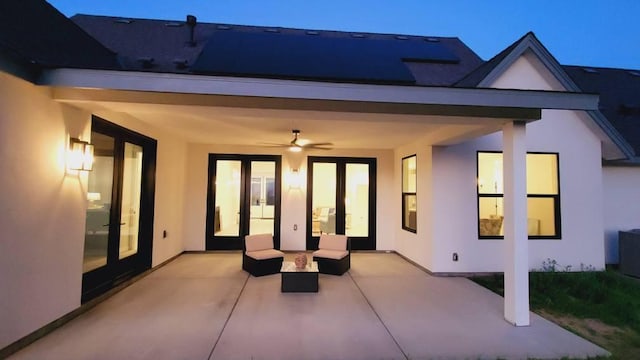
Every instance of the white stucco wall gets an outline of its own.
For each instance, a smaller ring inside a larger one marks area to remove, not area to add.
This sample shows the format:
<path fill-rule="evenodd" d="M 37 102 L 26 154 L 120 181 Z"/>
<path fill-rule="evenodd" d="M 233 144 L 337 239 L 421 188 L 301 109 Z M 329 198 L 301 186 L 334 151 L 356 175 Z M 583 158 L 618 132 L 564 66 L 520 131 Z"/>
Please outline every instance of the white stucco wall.
<path fill-rule="evenodd" d="M 619 263 L 618 242 L 618 231 L 625 231 L 640 228 L 640 167 L 609 167 L 603 168 L 604 208 L 604 216 L 606 263 L 615 264 Z"/>
<path fill-rule="evenodd" d="M 433 268 L 433 224 L 434 198 L 437 194 L 433 194 L 432 147 L 419 141 L 399 148 L 395 152 L 395 179 L 392 191 L 394 208 L 393 225 L 395 232 L 395 251 L 423 267 L 429 269 Z M 402 187 L 402 158 L 416 154 L 416 164 L 417 184 L 416 188 L 417 204 L 417 228 L 415 233 L 402 229 L 402 199 L 401 195 Z"/>
<path fill-rule="evenodd" d="M 586 126 L 582 115 L 572 111 L 544 110 L 540 120 L 527 125 L 527 151 L 532 152 L 559 152 L 560 193 L 562 238 L 558 240 L 529 240 L 529 264 L 532 269 L 540 268 L 547 258 L 554 259 L 563 266 L 571 265 L 574 270 L 579 270 L 581 264 L 604 268 L 603 219 L 601 148 L 599 140 Z M 498 132 L 459 145 L 433 148 L 434 195 L 433 228 L 433 261 L 431 270 L 435 272 L 469 272 L 502 271 L 504 264 L 504 248 L 502 240 L 479 240 L 477 230 L 476 151 L 502 150 L 502 133 Z M 493 87 L 547 90 L 561 90 L 559 83 L 547 73 L 542 64 L 530 53 L 526 53 L 493 83 Z M 452 261 L 452 252 L 459 253 L 459 262 Z"/>
<path fill-rule="evenodd" d="M 394 182 L 393 161 L 393 152 L 385 150 L 333 150 L 319 152 L 306 152 L 299 155 L 290 153 L 286 151 L 281 152 L 282 158 L 282 173 L 281 232 L 281 249 L 289 251 L 302 250 L 306 249 L 306 196 L 307 156 L 366 157 L 377 158 L 377 250 L 393 250 L 393 233 L 392 217 L 397 214 L 389 205 L 393 199 L 391 190 Z M 208 165 L 208 157 L 210 153 L 229 154 L 265 154 L 278 155 L 273 148 L 221 145 L 189 144 L 187 165 L 188 169 L 186 192 L 186 206 L 184 214 L 184 237 L 186 250 L 200 251 L 205 249 L 206 213 Z M 293 190 L 288 187 L 288 175 L 292 167 L 300 169 L 300 176 L 304 179 L 301 189 Z M 293 228 L 297 224 L 297 231 Z"/>
<path fill-rule="evenodd" d="M 498 132 L 453 146 L 430 146 L 417 142 L 395 150 L 396 190 L 399 195 L 401 187 L 401 158 L 413 154 L 418 154 L 418 232 L 414 234 L 401 229 L 399 215 L 396 227 L 396 251 L 431 271 L 438 273 L 503 272 L 505 252 L 503 240 L 480 240 L 478 236 L 477 179 L 477 151 L 502 151 L 502 133 Z M 559 152 L 560 195 L 562 238 L 558 240 L 529 240 L 529 265 L 531 269 L 538 269 L 547 258 L 554 259 L 563 266 L 571 265 L 574 270 L 579 270 L 581 264 L 602 268 L 604 264 L 602 201 L 602 174 L 600 141 L 589 129 L 584 121 L 591 121 L 582 114 L 570 111 L 544 110 L 540 120 L 527 125 L 527 148 L 529 152 Z M 491 86 L 498 88 L 562 91 L 562 87 L 532 52 L 524 52 Z M 395 200 L 399 212 L 401 200 L 398 194 Z M 453 261 L 453 253 L 458 253 L 458 261 Z"/>
<path fill-rule="evenodd" d="M 3 174 L 0 178 L 0 273 L 0 349 L 80 306 L 86 205 L 87 173 L 66 173 L 65 152 L 69 135 L 89 140 L 90 135 L 91 113 L 71 106 L 52 101 L 50 89 L 33 85 L 4 73 L 0 72 L 0 133 L 4 134 L 0 146 L 0 162 L 3 166 Z M 157 166 L 153 264 L 157 264 L 182 251 L 182 205 L 184 201 L 184 170 L 187 146 L 172 137 L 130 118 L 102 114 L 105 119 L 121 124 L 158 140 L 158 161 Z M 162 229 L 168 229 L 169 237 L 162 240 Z"/>
<path fill-rule="evenodd" d="M 87 174 L 65 174 L 65 150 L 69 135 L 87 139 L 89 132 L 89 114 L 51 101 L 48 89 L 36 87 L 0 71 L 0 133 L 4 134 L 0 146 L 0 162 L 3 168 L 3 174 L 0 178 L 0 229 L 2 229 L 0 247 L 0 349 L 79 306 L 80 300 L 86 202 Z"/>

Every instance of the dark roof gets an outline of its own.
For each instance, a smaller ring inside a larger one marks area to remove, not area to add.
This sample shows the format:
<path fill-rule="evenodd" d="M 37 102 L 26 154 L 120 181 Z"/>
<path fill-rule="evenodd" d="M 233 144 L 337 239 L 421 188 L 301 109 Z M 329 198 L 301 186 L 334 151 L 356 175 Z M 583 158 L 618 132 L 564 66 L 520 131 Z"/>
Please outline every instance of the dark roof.
<path fill-rule="evenodd" d="M 196 23 L 193 43 L 191 42 L 190 27 L 185 21 L 135 19 L 85 15 L 76 15 L 71 19 L 88 33 L 117 54 L 125 70 L 179 73 L 193 73 L 235 76 L 248 76 L 374 83 L 392 83 L 447 86 L 452 84 L 480 64 L 482 60 L 457 38 L 410 36 L 386 34 L 361 33 L 205 23 Z"/>
<path fill-rule="evenodd" d="M 608 68 L 577 66 L 563 66 L 564 70 L 580 88 L 583 92 L 600 94 L 599 110 L 634 149 L 636 157 L 640 156 L 640 70 L 631 70 Z"/>
<path fill-rule="evenodd" d="M 41 67 L 101 68 L 118 68 L 116 56 L 50 5 L 46 2 L 41 0 L 21 0 L 19 1 L 0 1 L 0 51 L 14 60 L 26 64 L 31 64 Z"/>
<path fill-rule="evenodd" d="M 524 39 L 533 33 L 529 32 L 489 60 L 483 63 L 474 70 L 455 83 L 456 86 L 463 87 L 477 87 L 480 83 L 483 80 L 517 47 Z"/>

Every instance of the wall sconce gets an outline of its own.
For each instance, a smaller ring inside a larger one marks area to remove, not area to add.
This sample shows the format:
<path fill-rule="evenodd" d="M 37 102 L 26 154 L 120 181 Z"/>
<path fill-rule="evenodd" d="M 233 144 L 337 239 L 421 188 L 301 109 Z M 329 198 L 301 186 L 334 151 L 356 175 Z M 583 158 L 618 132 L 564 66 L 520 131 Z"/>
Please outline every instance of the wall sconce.
<path fill-rule="evenodd" d="M 94 154 L 94 146 L 88 142 L 72 137 L 69 142 L 68 154 L 67 159 L 67 166 L 69 170 L 74 170 L 91 171 L 93 166 Z"/>
<path fill-rule="evenodd" d="M 289 178 L 289 189 L 294 189 L 299 190 L 301 187 L 301 182 L 302 180 L 299 171 L 299 169 L 291 169 L 291 172 Z"/>

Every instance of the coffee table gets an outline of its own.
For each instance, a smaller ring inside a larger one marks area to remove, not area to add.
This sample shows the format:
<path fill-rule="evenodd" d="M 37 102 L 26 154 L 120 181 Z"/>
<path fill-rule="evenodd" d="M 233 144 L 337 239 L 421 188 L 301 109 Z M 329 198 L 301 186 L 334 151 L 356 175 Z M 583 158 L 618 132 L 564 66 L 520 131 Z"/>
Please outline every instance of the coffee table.
<path fill-rule="evenodd" d="M 318 274 L 319 274 L 317 261 L 308 263 L 304 269 L 297 269 L 294 262 L 286 261 L 282 263 L 281 274 L 281 292 L 318 292 Z"/>

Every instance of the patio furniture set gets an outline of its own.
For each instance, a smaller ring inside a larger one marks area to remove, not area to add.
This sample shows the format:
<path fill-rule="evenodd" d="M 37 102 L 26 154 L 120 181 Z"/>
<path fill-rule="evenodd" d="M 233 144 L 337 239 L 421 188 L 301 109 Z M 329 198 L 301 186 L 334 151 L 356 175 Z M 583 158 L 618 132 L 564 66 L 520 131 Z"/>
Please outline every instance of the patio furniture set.
<path fill-rule="evenodd" d="M 318 292 L 318 274 L 343 275 L 350 267 L 350 239 L 345 235 L 339 235 L 321 234 L 318 249 L 312 253 L 313 261 L 300 268 L 290 261 L 284 261 L 284 253 L 274 248 L 272 234 L 245 235 L 242 269 L 257 277 L 272 274 L 281 273 L 282 281 L 281 292 Z"/>

